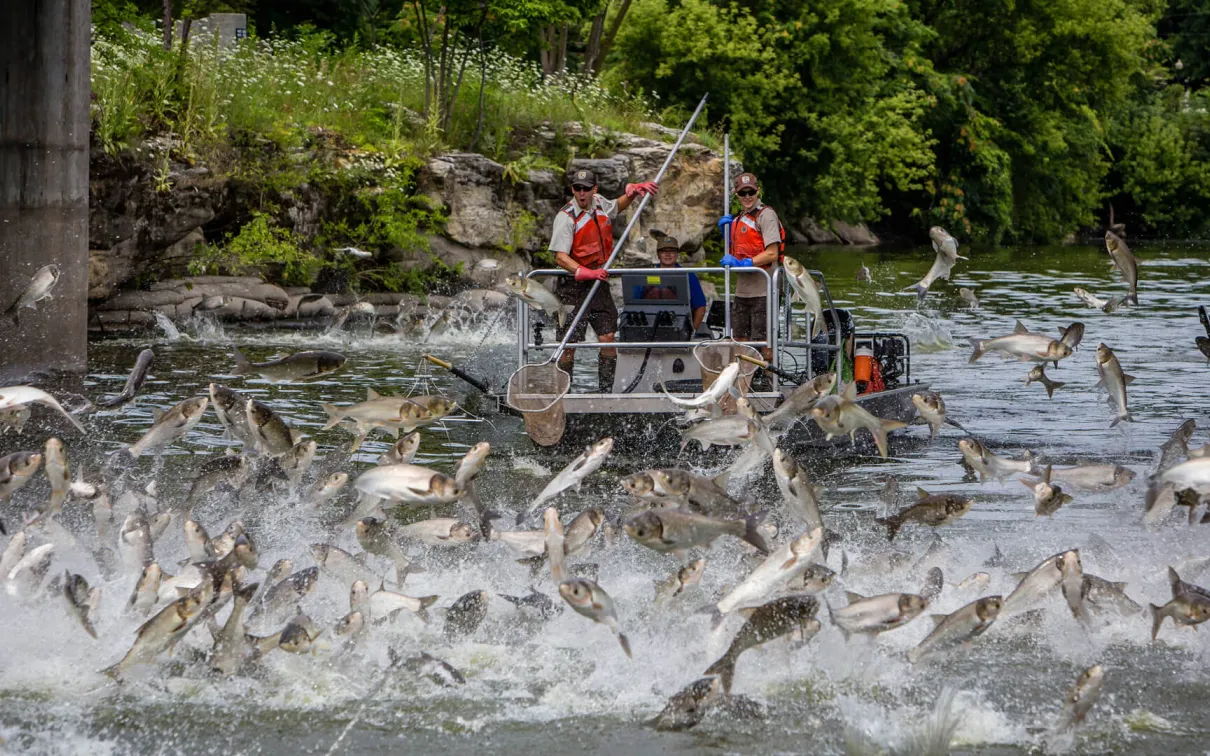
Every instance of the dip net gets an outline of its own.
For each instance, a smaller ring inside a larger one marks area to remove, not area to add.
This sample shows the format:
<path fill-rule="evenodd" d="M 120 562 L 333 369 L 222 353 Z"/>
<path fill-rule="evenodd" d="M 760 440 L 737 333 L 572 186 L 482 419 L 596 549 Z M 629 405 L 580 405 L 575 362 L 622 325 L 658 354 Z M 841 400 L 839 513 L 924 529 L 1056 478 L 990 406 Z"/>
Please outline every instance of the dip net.
<path fill-rule="evenodd" d="M 571 376 L 552 362 L 523 366 L 513 373 L 508 382 L 506 400 L 508 405 L 522 414 L 527 434 L 541 446 L 552 446 L 562 439 L 565 426 L 565 416 L 562 400 L 570 388 Z"/>

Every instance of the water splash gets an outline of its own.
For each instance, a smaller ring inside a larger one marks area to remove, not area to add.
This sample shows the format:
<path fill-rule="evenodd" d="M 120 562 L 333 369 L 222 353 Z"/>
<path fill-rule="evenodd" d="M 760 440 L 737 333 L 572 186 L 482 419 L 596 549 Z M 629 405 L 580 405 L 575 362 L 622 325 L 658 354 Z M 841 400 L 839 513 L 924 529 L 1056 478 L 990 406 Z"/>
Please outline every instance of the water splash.
<path fill-rule="evenodd" d="M 955 688 L 946 686 L 938 696 L 931 713 L 911 737 L 904 752 L 910 756 L 931 756 L 948 753 L 958 729 L 963 724 L 964 714 L 957 707 L 958 692 Z"/>
<path fill-rule="evenodd" d="M 153 313 L 157 327 L 164 333 L 165 340 L 171 343 L 179 342 L 182 338 L 182 334 L 175 324 L 165 315 L 162 312 L 156 311 Z"/>
<path fill-rule="evenodd" d="M 919 312 L 908 312 L 897 325 L 897 329 L 907 335 L 914 351 L 933 352 L 951 349 L 954 345 L 952 334 L 948 322 L 938 316 L 932 316 Z"/>

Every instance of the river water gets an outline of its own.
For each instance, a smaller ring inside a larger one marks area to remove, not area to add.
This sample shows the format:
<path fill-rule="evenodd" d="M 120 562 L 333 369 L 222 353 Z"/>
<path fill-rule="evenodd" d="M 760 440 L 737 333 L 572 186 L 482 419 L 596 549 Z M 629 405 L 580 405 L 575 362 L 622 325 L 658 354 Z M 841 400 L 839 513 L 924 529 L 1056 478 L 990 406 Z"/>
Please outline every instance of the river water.
<path fill-rule="evenodd" d="M 708 553 L 703 583 L 670 608 L 654 608 L 652 582 L 672 574 L 678 562 L 621 538 L 590 553 L 634 649 L 634 661 L 624 657 L 609 630 L 567 610 L 545 625 L 523 620 L 509 603 L 493 597 L 483 624 L 468 640 L 446 641 L 439 610 L 427 625 L 410 616 L 374 628 L 358 655 L 269 653 L 255 675 L 216 680 L 200 662 L 210 639 L 203 628 L 192 633 L 169 661 L 141 668 L 120 686 L 97 672 L 123 656 L 140 621 L 122 613 L 135 576 L 103 580 L 88 554 L 60 547 L 50 575 L 69 569 L 104 587 L 96 641 L 84 633 L 59 595 L 25 603 L 0 595 L 0 750 L 51 753 L 327 753 L 359 708 L 362 712 L 336 752 L 727 752 L 900 753 L 1011 752 L 1043 748 L 1112 753 L 1204 753 L 1210 692 L 1206 672 L 1207 635 L 1166 625 L 1154 644 L 1144 614 L 1085 631 L 1055 595 L 1037 626 L 997 625 L 969 649 L 914 668 L 903 655 L 931 629 L 926 617 L 879 637 L 845 641 L 821 610 L 822 632 L 800 649 L 782 639 L 749 651 L 740 660 L 733 690 L 764 705 L 763 719 L 738 719 L 715 713 L 689 733 L 657 733 L 643 724 L 722 653 L 738 619 L 712 635 L 708 618 L 694 612 L 756 563 L 739 541 L 723 538 Z M 876 458 L 869 447 L 797 454 L 821 489 L 826 521 L 845 538 L 831 553 L 831 567 L 849 566 L 826 597 L 834 607 L 845 604 L 842 588 L 862 594 L 917 590 L 928 567 L 941 566 L 948 584 L 930 611 L 950 612 L 977 596 L 953 585 L 980 569 L 992 574 L 988 593 L 1008 593 L 1015 574 L 1068 547 L 1082 549 L 1084 571 L 1127 584 L 1127 593 L 1142 605 L 1167 601 L 1166 566 L 1207 557 L 1206 538 L 1177 515 L 1156 529 L 1139 524 L 1144 490 L 1162 442 L 1187 417 L 1203 423 L 1207 366 L 1194 345 L 1210 262 L 1208 248 L 1140 243 L 1140 304 L 1108 315 L 1077 302 L 1070 289 L 1078 285 L 1103 297 L 1124 293 L 1102 246 L 974 250 L 917 310 L 914 295 L 899 292 L 928 270 L 932 250 L 800 250 L 804 264 L 824 271 L 837 305 L 853 308 L 859 328 L 905 331 L 913 341 L 912 375 L 944 394 L 952 416 L 1001 456 L 1030 452 L 1055 465 L 1089 462 L 1121 463 L 1137 473 L 1132 485 L 1107 493 L 1082 493 L 1051 518 L 1035 518 L 1031 492 L 1014 480 L 981 483 L 965 475 L 956 443 L 964 434 L 948 427 L 930 442 L 927 426 L 914 426 L 893 436 L 890 460 Z M 420 368 L 419 354 L 431 350 L 499 381 L 513 368 L 512 335 L 506 320 L 435 335 L 429 342 L 359 330 L 337 334 L 185 327 L 178 341 L 160 334 L 93 339 L 85 396 L 116 393 L 140 348 L 154 347 L 153 375 L 134 404 L 88 416 L 87 438 L 64 429 L 70 461 L 94 477 L 104 455 L 134 441 L 151 423 L 153 408 L 166 408 L 217 380 L 263 400 L 321 445 L 316 468 L 364 472 L 390 442 L 379 434 L 347 461 L 348 431 L 323 429 L 323 402 L 361 402 L 368 387 L 387 395 L 443 392 L 464 399 L 466 386 Z M 460 415 L 426 430 L 417 462 L 445 472 L 479 439 L 493 444 L 478 490 L 488 507 L 511 513 L 524 506 L 570 458 L 534 448 L 513 417 Z M 410 552 L 428 571 L 408 577 L 404 593 L 441 596 L 437 608 L 476 588 L 519 596 L 532 586 L 560 601 L 547 571 L 534 577 L 499 542 Z M 241 512 L 214 498 L 195 513 L 212 535 L 239 515 L 258 544 L 261 569 L 286 556 L 300 569 L 312 565 L 307 545 L 324 541 L 358 552 L 351 530 L 334 530 L 294 504 L 269 495 L 246 502 Z M 1082 347 L 1048 375 L 1067 384 L 1049 400 L 1040 384 L 1024 385 L 1027 367 L 991 355 L 970 366 L 968 338 L 1008 334 L 1017 320 L 1046 333 L 1079 319 L 1088 326 Z M 909 525 L 890 548 L 873 520 L 885 476 L 897 478 L 904 492 L 960 493 L 974 498 L 973 511 L 938 534 Z M 142 458 L 131 480 L 156 483 L 162 503 L 182 499 L 197 465 L 232 445 L 210 409 L 200 424 L 157 463 Z M 345 369 L 318 383 L 282 386 L 230 374 L 233 343 L 259 358 L 307 348 L 339 349 L 350 357 Z M 592 504 L 614 516 L 629 505 L 616 481 L 635 470 L 677 463 L 640 451 L 612 457 L 583 487 L 555 501 L 566 518 Z M 1078 673 L 1098 661 L 1107 670 L 1103 695 L 1072 742 L 1048 734 Z M 1096 388 L 1095 345 L 1111 345 L 1134 382 L 1128 391 L 1134 421 L 1110 429 L 1111 411 Z M 388 646 L 406 655 L 426 650 L 462 670 L 468 683 L 448 689 L 401 670 L 384 680 Z M 347 585 L 325 574 L 300 607 L 326 629 L 347 611 Z M 186 555 L 178 519 L 155 546 L 157 561 L 171 574 Z M 0 435 L 0 452 L 40 448 L 48 435 L 38 408 L 24 436 Z M 771 470 L 732 485 L 778 508 Z M 15 497 L 24 508 L 43 500 L 49 488 L 41 475 Z M 972 310 L 956 296 L 958 285 L 974 289 L 982 306 Z M 855 282 L 859 262 L 873 270 L 874 284 Z M 1005 566 L 983 567 L 998 547 Z M 713 474 L 730 460 L 707 457 Z"/>

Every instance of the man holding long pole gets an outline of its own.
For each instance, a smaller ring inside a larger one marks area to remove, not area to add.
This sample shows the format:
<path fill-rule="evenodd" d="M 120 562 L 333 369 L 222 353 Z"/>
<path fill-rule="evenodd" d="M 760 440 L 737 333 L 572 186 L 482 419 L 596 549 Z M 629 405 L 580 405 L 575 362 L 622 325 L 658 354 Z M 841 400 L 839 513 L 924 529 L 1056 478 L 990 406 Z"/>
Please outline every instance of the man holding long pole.
<path fill-rule="evenodd" d="M 559 278 L 555 294 L 563 304 L 572 306 L 573 311 L 582 304 L 596 281 L 606 282 L 607 273 L 604 267 L 613 252 L 613 222 L 618 212 L 625 211 L 635 199 L 659 191 L 654 182 L 628 184 L 623 195 L 612 201 L 597 194 L 597 180 L 593 171 L 579 168 L 569 175 L 574 199 L 555 216 L 549 250 L 555 253 L 556 265 L 573 274 L 574 278 Z M 618 311 L 607 286 L 599 286 L 584 317 L 577 324 L 569 341 L 576 342 L 584 340 L 587 325 L 591 325 L 600 342 L 614 342 L 617 325 Z M 599 353 L 598 376 L 600 393 L 611 393 L 616 372 L 616 348 L 602 348 Z M 567 349 L 559 356 L 558 366 L 570 375 L 573 369 L 575 349 Z M 560 340 L 566 335 L 566 328 L 558 330 Z"/>

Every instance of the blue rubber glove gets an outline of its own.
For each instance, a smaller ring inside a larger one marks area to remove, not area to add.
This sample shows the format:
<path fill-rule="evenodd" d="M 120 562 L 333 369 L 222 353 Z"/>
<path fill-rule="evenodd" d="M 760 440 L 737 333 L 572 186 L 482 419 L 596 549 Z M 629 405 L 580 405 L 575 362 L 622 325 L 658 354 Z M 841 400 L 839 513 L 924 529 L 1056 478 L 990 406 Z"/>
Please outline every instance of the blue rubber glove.
<path fill-rule="evenodd" d="M 726 214 L 721 217 L 717 223 L 719 229 L 725 233 L 727 232 L 727 228 L 734 220 L 732 214 Z"/>
<path fill-rule="evenodd" d="M 743 264 L 740 260 L 732 255 L 728 254 L 721 258 L 720 265 L 724 267 L 731 267 L 742 266 Z"/>
<path fill-rule="evenodd" d="M 753 267 L 753 258 L 746 258 L 738 261 L 738 267 Z"/>

